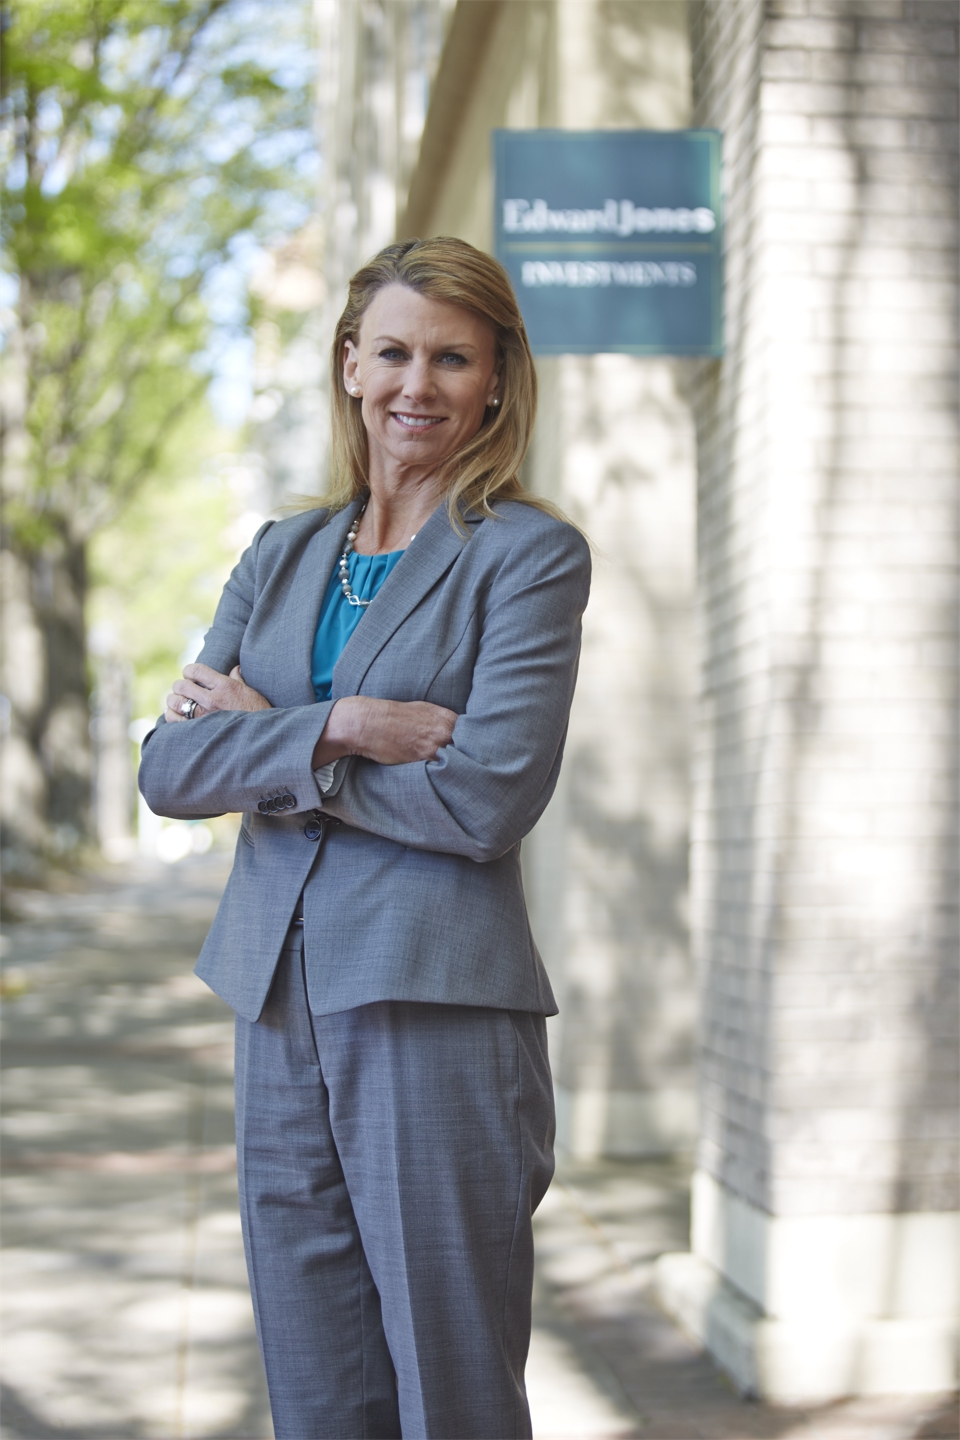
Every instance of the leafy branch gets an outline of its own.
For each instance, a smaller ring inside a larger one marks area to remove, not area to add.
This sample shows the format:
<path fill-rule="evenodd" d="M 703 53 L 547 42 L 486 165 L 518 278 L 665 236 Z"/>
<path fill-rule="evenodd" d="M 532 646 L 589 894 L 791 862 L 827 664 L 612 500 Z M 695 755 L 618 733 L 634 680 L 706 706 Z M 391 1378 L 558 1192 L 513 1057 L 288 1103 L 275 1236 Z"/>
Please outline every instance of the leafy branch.
<path fill-rule="evenodd" d="M 16 354 L 25 371 L 10 388 L 20 399 L 3 421 L 20 459 L 7 490 L 7 521 L 22 544 L 40 544 L 49 524 L 81 540 L 113 514 L 150 475 L 174 429 L 204 400 L 218 325 L 209 303 L 211 280 L 231 268 L 237 244 L 261 244 L 309 206 L 309 179 L 287 162 L 312 150 L 309 66 L 291 84 L 289 59 L 262 42 L 262 18 L 239 0 L 22 0 L 7 8 L 1 104 L 14 144 L 8 163 L 2 238 L 19 287 L 7 364 Z M 295 3 L 271 9 L 272 30 L 283 15 L 302 58 L 307 7 Z"/>

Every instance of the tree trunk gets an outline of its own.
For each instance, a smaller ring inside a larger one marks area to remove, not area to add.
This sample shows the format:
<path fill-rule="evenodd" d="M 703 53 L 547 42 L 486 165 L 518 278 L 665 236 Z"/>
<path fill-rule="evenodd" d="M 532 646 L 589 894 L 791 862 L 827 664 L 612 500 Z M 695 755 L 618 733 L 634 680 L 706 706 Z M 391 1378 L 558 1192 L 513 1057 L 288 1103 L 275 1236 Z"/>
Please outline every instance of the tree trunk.
<path fill-rule="evenodd" d="M 95 686 L 93 698 L 94 781 L 92 787 L 93 823 L 100 846 L 106 859 L 118 861 L 130 858 L 137 850 L 133 834 L 134 796 L 135 792 L 130 738 L 132 673 L 130 664 L 113 653 L 96 653 L 97 647 L 93 645 Z"/>
<path fill-rule="evenodd" d="M 9 731 L 0 768 L 0 814 L 14 869 L 38 853 L 68 854 L 90 835 L 91 743 L 84 612 L 87 584 L 86 546 L 68 535 L 65 526 L 36 552 L 6 534 L 0 559 L 3 611 L 2 682 L 10 706 Z"/>

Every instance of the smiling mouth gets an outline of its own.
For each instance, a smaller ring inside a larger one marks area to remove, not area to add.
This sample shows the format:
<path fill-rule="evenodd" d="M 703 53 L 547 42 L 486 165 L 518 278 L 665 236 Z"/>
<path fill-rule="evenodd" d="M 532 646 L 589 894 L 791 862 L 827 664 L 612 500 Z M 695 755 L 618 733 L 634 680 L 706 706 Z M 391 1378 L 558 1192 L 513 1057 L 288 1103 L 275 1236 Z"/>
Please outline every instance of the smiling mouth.
<path fill-rule="evenodd" d="M 391 412 L 395 420 L 405 428 L 412 430 L 423 431 L 443 423 L 445 417 L 429 416 L 418 416 L 406 414 L 399 412 Z"/>

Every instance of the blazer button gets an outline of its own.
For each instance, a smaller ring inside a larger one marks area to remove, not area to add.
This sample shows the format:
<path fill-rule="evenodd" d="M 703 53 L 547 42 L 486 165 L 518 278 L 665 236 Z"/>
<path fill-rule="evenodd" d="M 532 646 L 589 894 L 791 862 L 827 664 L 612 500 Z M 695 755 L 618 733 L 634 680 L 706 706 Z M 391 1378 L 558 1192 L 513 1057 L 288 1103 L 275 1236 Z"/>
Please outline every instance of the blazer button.
<path fill-rule="evenodd" d="M 261 814 L 265 814 L 269 813 L 269 807 L 266 801 L 261 800 L 258 804 L 258 809 Z"/>
<path fill-rule="evenodd" d="M 324 823 L 322 819 L 318 818 L 312 818 L 304 825 L 304 833 L 307 839 L 314 842 L 319 841 L 323 835 L 324 831 Z"/>
<path fill-rule="evenodd" d="M 282 796 L 282 805 L 286 808 L 295 808 L 296 804 L 296 797 L 289 793 L 287 793 Z"/>

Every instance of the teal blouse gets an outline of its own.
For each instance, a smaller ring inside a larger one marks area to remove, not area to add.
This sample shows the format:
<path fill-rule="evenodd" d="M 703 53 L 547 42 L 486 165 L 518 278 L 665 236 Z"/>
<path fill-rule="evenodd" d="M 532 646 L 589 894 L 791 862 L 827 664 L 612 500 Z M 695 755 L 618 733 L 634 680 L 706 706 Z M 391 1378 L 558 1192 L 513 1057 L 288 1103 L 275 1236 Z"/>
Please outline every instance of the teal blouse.
<path fill-rule="evenodd" d="M 316 701 L 325 701 L 331 699 L 333 670 L 341 653 L 365 611 L 365 607 L 350 605 L 343 595 L 340 583 L 338 562 L 325 593 L 312 650 L 312 681 Z M 352 551 L 348 557 L 348 574 L 353 593 L 360 598 L 369 600 L 374 597 L 391 571 L 405 552 L 401 550 L 385 554 L 362 555 Z"/>

